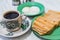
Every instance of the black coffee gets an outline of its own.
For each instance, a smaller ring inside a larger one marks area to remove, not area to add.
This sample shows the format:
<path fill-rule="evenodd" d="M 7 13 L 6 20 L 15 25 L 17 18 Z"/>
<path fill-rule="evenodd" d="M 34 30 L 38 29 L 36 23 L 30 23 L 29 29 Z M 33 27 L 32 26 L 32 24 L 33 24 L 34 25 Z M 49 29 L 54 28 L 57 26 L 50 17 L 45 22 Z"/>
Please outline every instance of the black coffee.
<path fill-rule="evenodd" d="M 14 11 L 9 11 L 11 12 L 7 12 L 4 16 L 4 18 L 9 19 L 13 19 L 19 16 L 19 14 L 18 13 Z"/>

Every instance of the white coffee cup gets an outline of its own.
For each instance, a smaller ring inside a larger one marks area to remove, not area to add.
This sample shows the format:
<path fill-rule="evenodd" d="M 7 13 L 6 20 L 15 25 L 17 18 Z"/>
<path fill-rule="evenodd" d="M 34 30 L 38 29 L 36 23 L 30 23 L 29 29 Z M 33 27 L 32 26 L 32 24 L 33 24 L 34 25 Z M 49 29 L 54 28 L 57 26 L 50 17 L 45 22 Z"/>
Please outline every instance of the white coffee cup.
<path fill-rule="evenodd" d="M 16 31 L 20 29 L 22 22 L 22 18 L 21 14 L 17 11 L 13 10 L 8 11 L 4 12 L 2 21 L 0 23 L 3 27 L 7 28 L 7 30 L 12 31 Z"/>

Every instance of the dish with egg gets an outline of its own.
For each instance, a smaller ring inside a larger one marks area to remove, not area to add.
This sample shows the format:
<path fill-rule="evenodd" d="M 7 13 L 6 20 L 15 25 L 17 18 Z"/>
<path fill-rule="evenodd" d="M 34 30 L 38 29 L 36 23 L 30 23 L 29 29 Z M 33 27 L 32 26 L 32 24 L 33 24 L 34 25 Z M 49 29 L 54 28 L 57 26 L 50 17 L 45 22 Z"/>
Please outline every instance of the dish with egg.
<path fill-rule="evenodd" d="M 19 5 L 17 8 L 18 11 L 22 13 L 20 14 L 23 14 L 27 16 L 34 16 L 43 14 L 45 9 L 43 5 L 39 3 L 35 2 L 26 2 L 26 3 Z"/>

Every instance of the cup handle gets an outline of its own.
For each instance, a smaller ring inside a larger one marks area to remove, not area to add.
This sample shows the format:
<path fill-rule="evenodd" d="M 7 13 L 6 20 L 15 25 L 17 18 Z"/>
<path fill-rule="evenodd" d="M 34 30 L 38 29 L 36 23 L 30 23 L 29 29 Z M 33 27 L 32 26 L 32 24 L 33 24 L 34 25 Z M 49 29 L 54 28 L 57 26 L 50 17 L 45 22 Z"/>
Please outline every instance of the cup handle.
<path fill-rule="evenodd" d="M 27 17 L 23 14 L 22 15 L 22 24 L 25 25 L 26 25 L 26 21 Z"/>
<path fill-rule="evenodd" d="M 21 16 L 23 21 L 24 20 L 27 18 L 24 14 L 23 14 Z"/>

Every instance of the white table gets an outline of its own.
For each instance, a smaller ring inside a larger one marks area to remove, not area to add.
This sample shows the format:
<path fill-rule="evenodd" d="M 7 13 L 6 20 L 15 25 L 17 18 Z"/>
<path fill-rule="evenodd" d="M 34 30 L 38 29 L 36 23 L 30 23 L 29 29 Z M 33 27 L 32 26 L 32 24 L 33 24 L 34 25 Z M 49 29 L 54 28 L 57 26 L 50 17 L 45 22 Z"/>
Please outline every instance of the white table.
<path fill-rule="evenodd" d="M 40 3 L 44 5 L 45 7 L 45 11 L 48 12 L 46 11 L 50 9 L 53 10 L 60 11 L 60 0 L 35 0 L 35 1 Z M 9 10 L 17 10 L 17 6 L 12 6 L 12 0 L 0 0 L 0 20 L 1 20 L 3 12 Z M 34 33 L 29 30 L 27 33 L 22 36 L 15 38 L 7 38 L 0 36 L 0 40 L 42 40 L 42 39 L 37 37 L 33 34 Z"/>

